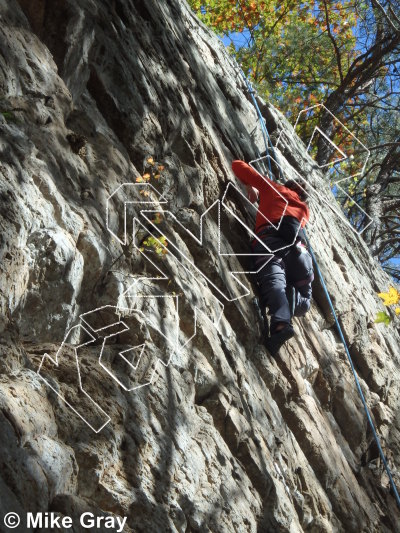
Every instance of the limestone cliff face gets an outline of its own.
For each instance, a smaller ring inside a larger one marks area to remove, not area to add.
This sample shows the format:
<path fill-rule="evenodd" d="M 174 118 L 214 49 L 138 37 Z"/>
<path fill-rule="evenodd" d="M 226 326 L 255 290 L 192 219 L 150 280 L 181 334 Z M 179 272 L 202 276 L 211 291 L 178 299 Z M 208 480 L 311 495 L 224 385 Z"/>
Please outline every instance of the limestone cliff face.
<path fill-rule="evenodd" d="M 126 531 L 145 532 L 399 531 L 400 517 L 377 454 L 347 360 L 319 283 L 315 281 L 313 308 L 305 319 L 295 321 L 296 336 L 274 361 L 261 343 L 261 318 L 255 302 L 251 276 L 240 276 L 250 295 L 228 272 L 248 270 L 247 252 L 249 235 L 241 222 L 251 226 L 254 214 L 232 185 L 231 161 L 235 158 L 254 159 L 263 146 L 254 109 L 238 73 L 219 42 L 196 19 L 182 0 L 125 0 L 0 0 L 0 156 L 1 232 L 0 294 L 1 330 L 0 429 L 0 514 L 51 511 L 76 518 L 85 510 L 100 516 L 128 516 Z M 313 196 L 310 237 L 339 315 L 369 405 L 397 481 L 400 455 L 399 333 L 372 323 L 378 304 L 375 294 L 390 283 L 357 235 L 328 207 L 335 202 L 323 178 L 282 116 L 266 103 L 262 108 L 273 136 L 286 131 L 277 154 L 286 175 L 297 171 L 321 193 L 326 203 Z M 145 243 L 149 229 L 157 236 L 157 227 L 169 238 L 168 253 L 159 255 Z M 203 242 L 196 242 L 185 230 L 197 236 L 203 220 Z M 149 186 L 135 180 L 144 174 L 151 174 Z M 146 209 L 167 214 L 142 213 Z"/>

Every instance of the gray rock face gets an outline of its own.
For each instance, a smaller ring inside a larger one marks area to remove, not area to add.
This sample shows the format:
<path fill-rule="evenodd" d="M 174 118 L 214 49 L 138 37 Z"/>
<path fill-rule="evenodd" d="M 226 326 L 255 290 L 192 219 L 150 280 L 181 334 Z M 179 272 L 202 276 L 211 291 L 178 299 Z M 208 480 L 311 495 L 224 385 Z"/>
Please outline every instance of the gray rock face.
<path fill-rule="evenodd" d="M 313 306 L 306 318 L 295 321 L 296 336 L 274 361 L 261 344 L 262 327 L 251 276 L 240 276 L 249 293 L 228 273 L 249 269 L 248 250 L 249 234 L 241 223 L 253 226 L 254 213 L 232 185 L 231 159 L 253 159 L 264 149 L 256 115 L 242 81 L 220 42 L 195 18 L 181 1 L 0 0 L 0 201 L 1 249 L 0 278 L 1 353 L 0 404 L 1 447 L 0 514 L 49 511 L 74 518 L 74 531 L 81 531 L 78 517 L 85 511 L 101 517 L 127 516 L 125 531 L 296 532 L 372 532 L 399 531 L 400 516 L 379 459 L 343 348 L 335 329 L 320 281 L 315 280 Z M 326 182 L 281 114 L 266 103 L 262 108 L 275 140 L 284 131 L 276 157 L 288 177 L 297 172 L 317 189 L 311 200 L 310 238 L 342 324 L 366 399 L 399 485 L 399 332 L 372 323 L 379 306 L 376 292 L 387 288 L 389 281 L 356 234 L 333 210 L 334 199 Z M 159 227 L 169 240 L 166 254 L 159 253 L 142 241 Z M 184 229 L 197 236 L 203 219 L 202 243 L 195 241 Z M 149 186 L 135 179 L 149 172 Z M 165 211 L 161 217 L 141 210 Z"/>

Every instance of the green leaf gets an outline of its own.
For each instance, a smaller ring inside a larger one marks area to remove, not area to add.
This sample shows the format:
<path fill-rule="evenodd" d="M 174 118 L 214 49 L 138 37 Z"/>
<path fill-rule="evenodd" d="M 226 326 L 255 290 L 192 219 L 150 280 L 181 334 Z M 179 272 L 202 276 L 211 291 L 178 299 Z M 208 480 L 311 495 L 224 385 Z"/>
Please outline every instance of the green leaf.
<path fill-rule="evenodd" d="M 380 312 L 378 312 L 376 316 L 375 323 L 384 323 L 387 327 L 391 321 L 391 318 L 386 312 L 382 311 Z"/>

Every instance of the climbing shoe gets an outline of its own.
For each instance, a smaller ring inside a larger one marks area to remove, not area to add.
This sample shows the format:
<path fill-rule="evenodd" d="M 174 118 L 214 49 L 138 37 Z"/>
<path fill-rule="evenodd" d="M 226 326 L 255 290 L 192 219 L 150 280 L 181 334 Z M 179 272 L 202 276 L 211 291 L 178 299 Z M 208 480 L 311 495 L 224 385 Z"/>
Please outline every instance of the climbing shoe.
<path fill-rule="evenodd" d="M 266 341 L 265 345 L 268 350 L 272 356 L 276 356 L 283 344 L 293 337 L 295 335 L 293 327 L 288 323 L 284 328 L 277 332 L 271 335 Z"/>

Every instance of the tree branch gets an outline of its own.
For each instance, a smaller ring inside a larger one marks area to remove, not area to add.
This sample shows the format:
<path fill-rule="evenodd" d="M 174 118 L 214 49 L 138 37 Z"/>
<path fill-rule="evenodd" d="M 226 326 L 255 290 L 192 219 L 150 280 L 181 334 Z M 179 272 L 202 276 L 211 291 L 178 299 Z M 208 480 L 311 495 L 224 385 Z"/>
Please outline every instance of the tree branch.
<path fill-rule="evenodd" d="M 335 39 L 332 34 L 330 27 L 330 22 L 328 9 L 327 5 L 326 0 L 323 0 L 325 13 L 325 17 L 327 28 L 328 35 L 333 45 L 337 63 L 339 75 L 341 83 L 343 82 L 343 75 L 341 59 L 340 51 L 338 47 Z"/>

